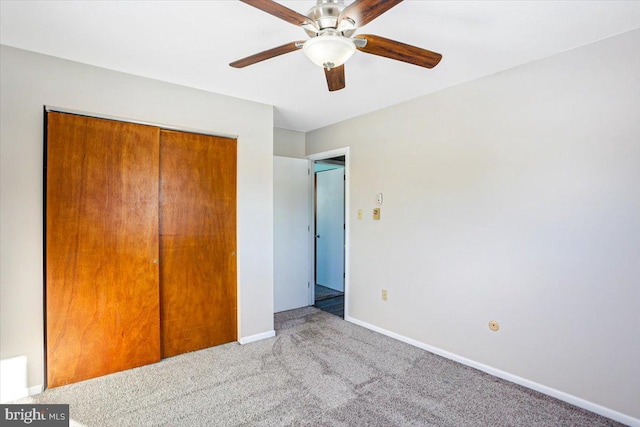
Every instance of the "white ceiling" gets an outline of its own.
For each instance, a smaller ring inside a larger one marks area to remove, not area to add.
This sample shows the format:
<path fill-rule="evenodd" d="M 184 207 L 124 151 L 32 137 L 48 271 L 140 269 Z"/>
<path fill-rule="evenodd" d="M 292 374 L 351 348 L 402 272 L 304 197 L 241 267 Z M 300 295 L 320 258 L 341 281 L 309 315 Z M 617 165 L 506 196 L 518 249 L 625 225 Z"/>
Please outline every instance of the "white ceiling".
<path fill-rule="evenodd" d="M 286 43 L 308 38 L 302 29 L 235 0 L 193 1 L 2 1 L 0 5 L 0 43 L 7 45 L 133 74 L 274 105 L 275 126 L 300 131 L 308 131 L 461 83 L 542 58 L 640 27 L 640 1 L 434 1 L 406 0 L 361 29 L 357 33 L 375 34 L 444 54 L 441 63 L 431 70 L 359 52 L 346 63 L 346 89 L 329 93 L 322 69 L 314 65 L 300 52 L 294 52 L 241 69 L 229 68 L 228 62 Z M 315 1 L 281 1 L 284 6 L 305 14 Z"/>

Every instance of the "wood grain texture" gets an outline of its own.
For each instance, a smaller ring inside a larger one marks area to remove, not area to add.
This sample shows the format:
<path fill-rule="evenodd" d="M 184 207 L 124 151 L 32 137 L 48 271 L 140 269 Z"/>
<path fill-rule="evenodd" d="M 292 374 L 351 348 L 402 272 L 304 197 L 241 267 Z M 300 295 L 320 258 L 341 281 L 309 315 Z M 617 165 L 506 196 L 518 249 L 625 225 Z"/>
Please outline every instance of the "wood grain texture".
<path fill-rule="evenodd" d="M 441 54 L 424 49 L 374 35 L 357 35 L 356 38 L 367 39 L 367 44 L 363 47 L 358 47 L 358 50 L 368 53 L 428 68 L 432 68 L 436 66 L 442 58 Z"/>
<path fill-rule="evenodd" d="M 345 74 L 344 65 L 333 68 L 330 70 L 324 69 L 328 87 L 328 91 L 336 91 L 345 88 Z"/>
<path fill-rule="evenodd" d="M 153 262 L 158 256 L 158 178 L 159 128 L 59 113 L 48 113 L 46 176 L 46 345 L 48 387 L 54 387 L 158 361 L 160 356 L 158 265 Z"/>
<path fill-rule="evenodd" d="M 229 64 L 231 67 L 238 68 L 242 68 L 271 58 L 295 51 L 301 49 L 296 46 L 297 43 L 304 43 L 301 41 L 289 43 L 272 49 L 264 51 L 258 53 L 233 62 Z"/>
<path fill-rule="evenodd" d="M 281 19 L 295 25 L 302 25 L 308 23 L 314 24 L 309 18 L 282 5 L 272 0 L 241 0 L 242 2 L 252 6 Z"/>
<path fill-rule="evenodd" d="M 232 139 L 168 131 L 161 131 L 160 239 L 161 263 L 160 267 L 162 356 L 167 357 L 237 340 L 236 245 L 236 140 Z"/>
<path fill-rule="evenodd" d="M 344 9 L 339 16 L 339 21 L 345 18 L 349 18 L 354 21 L 357 27 L 362 27 L 401 2 L 403 0 L 356 0 Z"/>

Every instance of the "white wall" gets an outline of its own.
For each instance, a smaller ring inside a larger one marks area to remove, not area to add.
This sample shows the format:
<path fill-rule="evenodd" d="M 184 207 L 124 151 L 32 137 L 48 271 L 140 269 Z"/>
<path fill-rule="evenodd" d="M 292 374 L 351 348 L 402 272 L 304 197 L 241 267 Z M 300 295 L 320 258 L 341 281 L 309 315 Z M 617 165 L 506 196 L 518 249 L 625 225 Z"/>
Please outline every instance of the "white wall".
<path fill-rule="evenodd" d="M 1 192 L 0 359 L 23 355 L 28 357 L 29 386 L 34 387 L 43 383 L 43 142 L 43 104 L 95 113 L 238 136 L 238 253 L 239 339 L 273 331 L 273 107 L 98 68 L 12 48 L 1 46 L 1 114 L 0 118 Z"/>
<path fill-rule="evenodd" d="M 307 155 L 349 145 L 351 155 L 350 316 L 357 320 L 601 406 L 620 419 L 640 423 L 640 59 L 640 31 L 635 31 L 308 133 Z M 377 192 L 385 193 L 380 222 L 370 219 Z M 486 326 L 491 319 L 500 322 L 500 332 L 491 332 Z M 381 302 L 381 288 L 388 288 L 388 303 Z M 357 208 L 364 209 L 364 219 L 356 220 Z"/>
<path fill-rule="evenodd" d="M 305 158 L 305 134 L 301 132 L 279 128 L 274 128 L 273 151 L 273 156 L 278 156 L 300 158 Z"/>

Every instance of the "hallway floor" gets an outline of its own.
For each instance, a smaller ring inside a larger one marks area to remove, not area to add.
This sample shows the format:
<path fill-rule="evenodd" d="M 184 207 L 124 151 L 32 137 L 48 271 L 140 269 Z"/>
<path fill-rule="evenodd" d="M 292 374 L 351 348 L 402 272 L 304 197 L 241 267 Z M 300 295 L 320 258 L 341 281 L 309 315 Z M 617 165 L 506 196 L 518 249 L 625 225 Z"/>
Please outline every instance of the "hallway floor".
<path fill-rule="evenodd" d="M 321 310 L 344 319 L 344 293 L 319 285 L 315 285 L 315 307 Z"/>

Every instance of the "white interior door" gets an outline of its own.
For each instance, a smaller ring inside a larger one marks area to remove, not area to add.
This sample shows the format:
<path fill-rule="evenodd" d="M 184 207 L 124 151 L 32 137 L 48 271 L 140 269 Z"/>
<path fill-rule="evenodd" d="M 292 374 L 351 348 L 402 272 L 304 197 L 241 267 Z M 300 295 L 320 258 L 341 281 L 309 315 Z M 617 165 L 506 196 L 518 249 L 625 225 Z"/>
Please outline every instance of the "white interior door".
<path fill-rule="evenodd" d="M 316 173 L 316 284 L 321 285 L 339 291 L 344 292 L 344 208 L 344 177 L 345 169 L 342 167 L 337 169 L 329 170 Z"/>
<path fill-rule="evenodd" d="M 309 248 L 308 244 L 309 232 L 309 207 L 308 160 L 302 159 L 274 156 L 274 312 L 289 310 L 309 305 Z"/>

